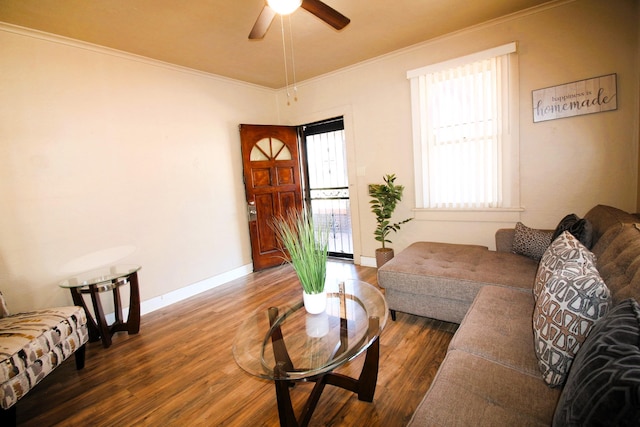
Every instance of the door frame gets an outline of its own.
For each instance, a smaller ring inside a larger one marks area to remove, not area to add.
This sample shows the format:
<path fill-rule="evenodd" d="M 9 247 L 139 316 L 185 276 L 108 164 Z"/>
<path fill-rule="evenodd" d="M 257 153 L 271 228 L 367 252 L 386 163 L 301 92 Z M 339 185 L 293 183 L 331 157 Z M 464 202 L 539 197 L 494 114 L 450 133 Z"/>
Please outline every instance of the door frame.
<path fill-rule="evenodd" d="M 289 121 L 297 123 L 312 123 L 328 119 L 334 117 L 342 116 L 344 121 L 344 126 L 346 150 L 347 172 L 349 183 L 350 209 L 352 229 L 353 249 L 353 263 L 361 265 L 362 244 L 361 239 L 360 207 L 358 195 L 361 188 L 364 194 L 368 194 L 368 184 L 365 182 L 360 182 L 366 174 L 366 167 L 358 167 L 355 160 L 356 156 L 353 120 L 353 115 L 350 106 L 342 106 L 336 108 L 302 115 L 294 117 Z M 372 237 L 374 231 L 372 227 L 371 232 Z"/>
<path fill-rule="evenodd" d="M 304 128 L 313 124 L 333 128 L 329 123 L 340 121 L 342 126 L 339 128 L 343 133 L 343 138 L 345 133 L 344 124 L 344 116 L 335 117 L 324 119 L 320 121 L 302 125 L 299 128 L 299 136 L 301 159 L 301 163 L 303 179 L 303 196 L 305 205 L 313 212 L 312 207 L 311 187 L 309 173 L 309 146 L 307 140 L 308 133 Z M 329 256 L 340 259 L 349 260 L 353 260 L 354 256 L 353 233 L 353 228 L 351 222 L 349 224 L 350 247 L 351 251 L 349 253 L 329 252 Z M 346 175 L 347 183 L 349 178 L 348 173 L 348 168 L 346 156 L 346 140 L 343 139 L 343 145 L 345 153 L 344 159 L 345 161 Z M 324 132 L 313 132 L 312 135 L 328 133 L 338 130 L 337 129 L 328 130 Z M 349 197 L 345 200 L 349 200 L 349 221 L 351 221 L 351 205 L 350 207 L 351 198 L 349 193 Z M 346 190 L 350 193 L 351 187 L 347 184 Z M 329 237 L 330 243 L 333 237 Z"/>

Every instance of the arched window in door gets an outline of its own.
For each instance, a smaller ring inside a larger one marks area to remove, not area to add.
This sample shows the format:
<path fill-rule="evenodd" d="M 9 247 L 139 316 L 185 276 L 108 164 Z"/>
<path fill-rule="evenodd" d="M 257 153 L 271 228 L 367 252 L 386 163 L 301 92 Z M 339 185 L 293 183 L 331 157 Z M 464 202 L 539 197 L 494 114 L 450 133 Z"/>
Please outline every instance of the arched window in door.
<path fill-rule="evenodd" d="M 250 161 L 284 160 L 292 160 L 291 153 L 287 146 L 281 141 L 275 138 L 263 138 L 255 144 L 251 151 L 250 156 Z"/>

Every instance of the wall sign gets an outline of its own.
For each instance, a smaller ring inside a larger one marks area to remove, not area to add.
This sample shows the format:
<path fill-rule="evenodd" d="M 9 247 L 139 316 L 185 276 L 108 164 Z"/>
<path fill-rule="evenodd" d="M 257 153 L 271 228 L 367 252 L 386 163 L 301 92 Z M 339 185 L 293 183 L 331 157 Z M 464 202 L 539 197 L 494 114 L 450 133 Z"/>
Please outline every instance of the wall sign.
<path fill-rule="evenodd" d="M 532 91 L 533 101 L 533 117 L 534 123 L 543 121 L 615 110 L 617 109 L 617 74 L 602 76 Z"/>

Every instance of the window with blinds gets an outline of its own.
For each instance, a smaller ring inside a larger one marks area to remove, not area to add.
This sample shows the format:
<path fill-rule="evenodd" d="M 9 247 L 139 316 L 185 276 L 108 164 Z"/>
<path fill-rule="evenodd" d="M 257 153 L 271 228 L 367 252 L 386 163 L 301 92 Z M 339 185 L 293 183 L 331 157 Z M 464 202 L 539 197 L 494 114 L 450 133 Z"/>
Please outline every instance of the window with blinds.
<path fill-rule="evenodd" d="M 514 119 L 513 113 L 517 100 L 512 93 L 517 75 L 513 72 L 516 47 L 515 42 L 486 51 L 411 71 L 406 74 L 411 82 L 413 118 L 417 208 L 440 209 L 486 209 L 501 208 L 512 205 L 515 192 L 510 186 L 517 184 L 512 174 L 518 167 L 513 165 Z"/>

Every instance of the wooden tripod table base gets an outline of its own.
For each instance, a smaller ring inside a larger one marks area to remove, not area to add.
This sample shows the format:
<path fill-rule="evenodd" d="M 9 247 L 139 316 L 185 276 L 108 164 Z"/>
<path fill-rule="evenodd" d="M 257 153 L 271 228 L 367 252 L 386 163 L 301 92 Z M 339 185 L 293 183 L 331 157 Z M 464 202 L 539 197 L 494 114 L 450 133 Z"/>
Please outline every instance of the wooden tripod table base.
<path fill-rule="evenodd" d="M 327 289 L 327 310 L 320 314 L 308 314 L 300 301 L 291 306 L 286 304 L 274 304 L 260 309 L 243 323 L 236 335 L 233 348 L 234 356 L 239 366 L 250 374 L 274 381 L 280 425 L 290 427 L 307 426 L 318 404 L 325 386 L 330 385 L 342 388 L 356 393 L 361 401 L 372 402 L 376 387 L 379 364 L 379 336 L 387 320 L 388 308 L 384 297 L 377 288 L 367 283 L 358 281 L 348 281 L 336 285 L 336 289 Z M 292 406 L 290 389 L 297 381 L 316 382 L 298 419 Z M 367 353 L 358 379 L 333 372 L 339 367 L 363 353 Z"/>
<path fill-rule="evenodd" d="M 357 393 L 359 401 L 373 402 L 377 381 L 379 362 L 379 339 L 377 335 L 366 351 L 365 361 L 362 370 L 358 379 L 331 372 L 307 379 L 305 381 L 314 381 L 315 385 L 306 403 L 298 421 L 294 412 L 290 396 L 291 381 L 285 380 L 275 380 L 276 393 L 280 425 L 288 427 L 306 427 L 310 421 L 317 404 L 326 385 L 331 385 Z M 286 362 L 282 361 L 277 363 L 274 370 L 275 377 L 287 377 Z M 378 330 L 379 320 L 376 316 L 370 319 L 370 330 Z"/>

